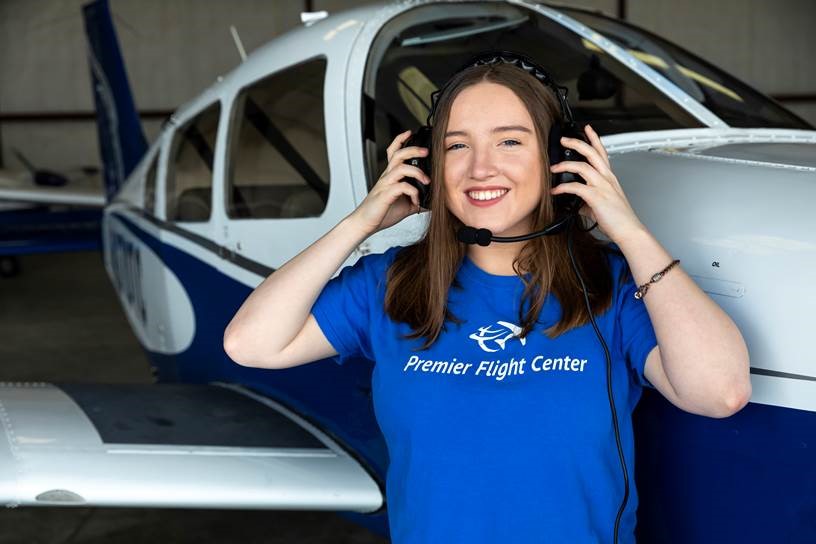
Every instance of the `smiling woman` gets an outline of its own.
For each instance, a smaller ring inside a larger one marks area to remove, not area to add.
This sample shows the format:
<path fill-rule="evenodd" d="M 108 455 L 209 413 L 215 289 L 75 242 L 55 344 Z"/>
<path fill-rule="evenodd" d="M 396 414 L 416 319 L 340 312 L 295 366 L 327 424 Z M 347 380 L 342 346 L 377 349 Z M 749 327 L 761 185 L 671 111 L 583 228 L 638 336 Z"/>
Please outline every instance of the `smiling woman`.
<path fill-rule="evenodd" d="M 550 128 L 562 121 L 562 112 L 551 89 L 517 66 L 500 62 L 467 68 L 447 81 L 433 113 L 431 145 L 431 216 L 425 238 L 399 254 L 391 270 L 384 305 L 391 318 L 412 325 L 414 337 L 423 337 L 427 348 L 438 336 L 448 315 L 443 305 L 459 264 L 466 254 L 476 266 L 494 275 L 513 276 L 518 272 L 533 274 L 531 279 L 524 278 L 525 291 L 517 311 L 522 337 L 529 334 L 549 292 L 561 302 L 563 318 L 547 331 L 551 338 L 590 321 L 569 262 L 565 238 L 552 236 L 489 246 L 461 245 L 455 233 L 461 226 L 472 225 L 487 229 L 497 236 L 515 236 L 545 229 L 558 216 L 559 200 L 549 197 L 553 177 L 545 165 L 550 163 Z M 602 312 L 610 306 L 613 287 L 604 253 L 610 249 L 590 234 L 575 229 L 575 253 L 595 312 Z"/>
<path fill-rule="evenodd" d="M 390 535 L 393 543 L 530 541 L 634 543 L 638 489 L 628 481 L 634 470 L 633 411 L 645 387 L 653 387 L 681 409 L 716 417 L 733 414 L 750 394 L 744 343 L 733 325 L 676 266 L 643 298 L 634 297 L 639 284 L 672 259 L 637 219 L 613 171 L 598 132 L 576 130 L 565 95 L 540 62 L 546 58 L 553 72 L 581 91 L 578 102 L 584 113 L 600 114 L 599 130 L 607 133 L 622 129 L 615 116 L 627 119 L 626 129 L 696 126 L 682 106 L 670 105 L 643 80 L 625 82 L 628 70 L 612 59 L 595 57 L 595 51 L 553 22 L 516 6 L 475 2 L 411 8 L 386 26 L 372 47 L 369 89 L 378 101 L 362 101 L 376 117 L 364 123 L 369 158 L 388 140 L 384 163 L 368 161 L 373 181 L 363 201 L 333 229 L 271 275 L 247 299 L 225 332 L 225 350 L 241 364 L 282 369 L 335 355 L 337 364 L 357 364 L 360 357 L 373 361 L 371 401 L 389 453 L 386 486 Z M 360 243 L 418 211 L 421 189 L 430 193 L 429 221 L 420 241 L 363 257 L 331 277 Z M 562 232 L 500 244 L 473 245 L 456 235 L 467 224 L 506 236 L 544 230 L 567 195 L 585 203 Z M 423 136 L 391 132 L 428 117 Z M 467 52 L 468 65 L 450 75 L 452 59 Z M 595 222 L 612 243 L 589 234 L 587 217 Z M 511 456 L 514 462 L 501 472 L 484 469 Z M 473 61 L 474 46 L 484 39 L 492 46 Z M 720 350 L 716 358 L 700 352 L 700 337 L 707 349 Z M 449 16 L 452 8 L 482 19 Z M 541 55 L 510 53 L 530 49 Z M 714 347 L 711 334 L 724 338 Z M 660 327 L 660 346 L 652 316 Z M 571 128 L 564 138 L 556 131 Z"/>
<path fill-rule="evenodd" d="M 369 273 L 362 266 L 322 292 L 311 311 L 333 345 L 342 342 L 331 315 L 365 275 L 387 279 L 384 286 L 367 296 L 378 312 L 380 296 L 389 322 L 404 326 L 373 341 L 361 332 L 361 349 L 377 358 L 411 349 L 439 359 L 410 356 L 402 371 L 375 366 L 375 404 L 386 439 L 402 446 L 390 448 L 393 475 L 387 486 L 392 513 L 392 536 L 403 541 L 453 538 L 451 523 L 427 512 L 410 523 L 401 504 L 416 504 L 420 488 L 425 498 L 462 482 L 434 470 L 433 484 L 404 472 L 427 450 L 436 448 L 428 439 L 413 438 L 421 414 L 409 408 L 420 397 L 443 411 L 465 401 L 479 413 L 479 407 L 497 406 L 501 423 L 480 425 L 478 416 L 464 424 L 477 434 L 504 438 L 478 448 L 502 456 L 506 444 L 522 444 L 528 454 L 546 446 L 547 437 L 507 437 L 503 430 L 510 420 L 523 422 L 530 417 L 529 403 L 545 403 L 533 413 L 551 413 L 564 397 L 599 397 L 580 389 L 603 376 L 602 365 L 585 365 L 599 355 L 583 337 L 594 313 L 607 319 L 599 325 L 607 337 L 621 339 L 613 333 L 614 319 L 630 301 L 618 293 L 628 276 L 622 259 L 612 258 L 613 248 L 579 228 L 571 230 L 568 237 L 555 235 L 497 245 L 463 245 L 454 233 L 464 225 L 476 225 L 504 237 L 521 235 L 551 225 L 556 215 L 555 197 L 551 197 L 550 147 L 555 127 L 561 127 L 569 110 L 532 69 L 522 68 L 515 55 L 492 55 L 495 61 L 473 64 L 453 75 L 443 87 L 431 111 L 430 170 L 430 219 L 425 236 L 415 244 L 386 252 Z M 578 533 L 551 519 L 541 520 L 530 510 L 511 506 L 502 516 L 513 517 L 516 525 L 509 534 L 530 535 L 539 522 L 561 541 L 581 541 L 605 525 L 614 525 L 615 542 L 620 531 L 628 543 L 634 524 L 634 509 L 624 496 L 615 519 L 581 519 L 578 509 L 567 514 L 578 527 Z M 520 341 L 488 350 L 478 341 L 481 351 L 502 351 L 500 359 L 488 359 L 463 339 L 474 319 L 506 323 L 518 317 L 508 328 Z M 642 305 L 626 324 L 631 371 L 642 379 L 645 356 L 657 343 Z M 446 394 L 447 389 L 433 388 L 428 377 L 451 366 L 434 364 L 453 352 L 463 361 L 474 361 L 474 372 L 461 371 L 462 389 Z M 612 379 L 606 378 L 624 480 L 631 471 L 631 419 L 624 417 L 620 434 L 614 405 Z M 596 434 L 593 467 L 608 463 L 608 431 L 582 425 L 552 430 L 558 436 Z M 433 436 L 448 453 L 466 455 L 468 441 L 450 440 L 446 423 L 425 422 L 420 437 Z M 423 152 L 411 144 L 395 150 L 403 135 L 389 146 L 389 167 L 366 199 L 375 198 L 391 172 L 399 171 L 394 162 Z M 540 470 L 538 486 L 592 508 L 601 499 L 575 496 L 568 479 L 581 476 L 572 472 L 558 492 L 552 486 L 553 477 Z M 496 527 L 474 523 L 486 505 L 460 494 L 473 526 L 468 541 L 484 539 Z M 569 410 L 597 426 L 590 403 Z M 618 363 L 613 370 L 609 350 L 604 342 L 607 372 L 626 374 L 627 365 Z M 577 349 L 570 362 L 554 356 L 553 350 Z M 507 496 L 509 489 L 497 486 L 481 490 L 481 494 Z M 513 492 L 530 500 L 538 491 L 518 486 Z M 400 390 L 401 406 L 395 406 L 386 392 L 392 388 Z M 609 488 L 601 501 L 615 504 L 615 494 Z M 629 392 L 617 392 L 630 414 Z M 569 382 L 549 370 L 569 369 Z M 553 318 L 547 328 L 540 327 L 540 317 Z M 512 402 L 502 396 L 510 391 L 519 397 Z M 608 475 L 601 488 L 615 485 Z M 414 178 L 414 166 L 401 165 Z M 367 315 L 371 310 L 365 304 L 358 312 Z M 613 346 L 612 352 L 623 353 L 627 348 Z M 580 269 L 580 288 L 573 273 Z M 370 326 L 365 322 L 358 323 L 363 332 Z"/>

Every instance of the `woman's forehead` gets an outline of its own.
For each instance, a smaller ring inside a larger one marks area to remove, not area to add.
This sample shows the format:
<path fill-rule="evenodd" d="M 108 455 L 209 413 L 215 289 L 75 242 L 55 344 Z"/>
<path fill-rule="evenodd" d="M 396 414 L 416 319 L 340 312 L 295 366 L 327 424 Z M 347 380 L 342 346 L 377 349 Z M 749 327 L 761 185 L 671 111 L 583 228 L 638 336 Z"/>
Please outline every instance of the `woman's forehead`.
<path fill-rule="evenodd" d="M 519 97 L 509 87 L 495 83 L 481 82 L 461 90 L 458 95 L 454 98 L 449 115 L 447 136 L 452 132 L 467 132 L 469 128 L 482 131 L 493 132 L 498 128 L 515 127 L 524 127 L 532 131 L 532 120 L 526 107 Z"/>

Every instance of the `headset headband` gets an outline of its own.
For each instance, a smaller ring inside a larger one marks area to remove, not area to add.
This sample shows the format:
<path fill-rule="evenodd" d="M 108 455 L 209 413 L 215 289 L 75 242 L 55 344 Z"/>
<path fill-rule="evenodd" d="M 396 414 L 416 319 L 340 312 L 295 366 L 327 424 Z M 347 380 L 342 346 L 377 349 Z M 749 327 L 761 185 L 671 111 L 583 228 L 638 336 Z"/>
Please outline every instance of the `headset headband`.
<path fill-rule="evenodd" d="M 431 94 L 431 108 L 425 123 L 429 127 L 437 106 L 439 97 L 450 85 L 456 74 L 468 68 L 483 65 L 491 65 L 501 63 L 512 64 L 522 69 L 550 88 L 556 96 L 566 123 L 574 126 L 574 119 L 570 108 L 566 99 L 568 91 L 567 87 L 558 85 L 544 68 L 525 55 L 507 50 L 480 52 L 456 71 L 441 88 Z"/>

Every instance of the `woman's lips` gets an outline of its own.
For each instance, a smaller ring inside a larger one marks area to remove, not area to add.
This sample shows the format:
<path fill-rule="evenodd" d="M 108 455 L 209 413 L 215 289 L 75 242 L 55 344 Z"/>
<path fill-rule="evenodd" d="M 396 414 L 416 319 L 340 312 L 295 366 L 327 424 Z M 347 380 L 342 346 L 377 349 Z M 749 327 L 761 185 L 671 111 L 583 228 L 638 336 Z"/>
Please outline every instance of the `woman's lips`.
<path fill-rule="evenodd" d="M 466 193 L 465 194 L 470 204 L 479 207 L 488 207 L 498 203 L 509 193 L 509 190 L 505 192 L 505 193 L 498 197 L 490 200 L 479 200 L 472 198 Z"/>

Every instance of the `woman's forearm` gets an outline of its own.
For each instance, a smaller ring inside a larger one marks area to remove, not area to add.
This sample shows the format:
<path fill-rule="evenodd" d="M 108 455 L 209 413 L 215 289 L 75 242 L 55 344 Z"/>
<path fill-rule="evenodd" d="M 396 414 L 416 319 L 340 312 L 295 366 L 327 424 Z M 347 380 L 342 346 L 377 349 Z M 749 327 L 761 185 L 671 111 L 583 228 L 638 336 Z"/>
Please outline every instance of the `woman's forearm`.
<path fill-rule="evenodd" d="M 246 299 L 226 328 L 224 334 L 224 348 L 235 361 L 261 361 L 265 359 L 272 359 L 290 343 L 302 328 L 317 297 L 336 271 L 358 245 L 370 236 L 352 216 L 347 216 L 327 233 L 267 277 Z"/>
<path fill-rule="evenodd" d="M 738 410 L 746 401 L 751 392 L 748 350 L 740 331 L 732 320 L 683 270 L 681 263 L 667 272 L 659 281 L 651 285 L 643 298 L 657 338 L 664 372 L 677 396 L 699 413 L 719 413 Z M 636 284 L 641 285 L 649 281 L 652 275 L 666 267 L 674 259 L 647 230 L 642 230 L 618 243 L 627 260 Z"/>

